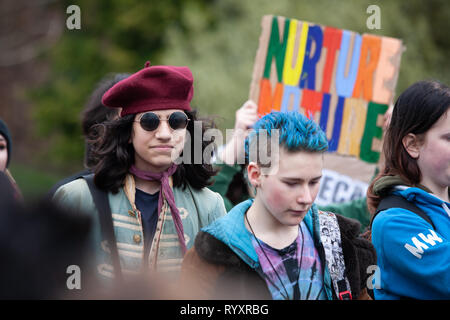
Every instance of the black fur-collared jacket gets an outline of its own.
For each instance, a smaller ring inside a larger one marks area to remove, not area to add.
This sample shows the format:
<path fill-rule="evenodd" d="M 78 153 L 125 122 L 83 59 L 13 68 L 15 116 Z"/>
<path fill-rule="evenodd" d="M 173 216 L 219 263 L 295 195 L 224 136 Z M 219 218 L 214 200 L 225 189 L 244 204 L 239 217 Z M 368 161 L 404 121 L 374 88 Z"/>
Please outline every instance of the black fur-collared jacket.
<path fill-rule="evenodd" d="M 258 272 L 241 259 L 235 252 L 223 242 L 206 232 L 200 231 L 196 238 L 194 247 L 189 250 L 185 256 L 181 274 L 181 284 L 184 288 L 188 288 L 192 297 L 200 299 L 273 299 L 265 282 Z M 367 293 L 366 282 L 369 276 L 368 269 L 369 265 L 376 265 L 376 256 L 373 244 L 359 235 L 360 225 L 358 221 L 341 216 L 336 214 L 341 236 L 341 241 L 346 269 L 345 274 L 349 282 L 354 299 L 370 299 Z M 317 247 L 321 261 L 325 261 L 324 248 L 320 245 Z M 333 290 L 333 299 L 337 298 Z"/>

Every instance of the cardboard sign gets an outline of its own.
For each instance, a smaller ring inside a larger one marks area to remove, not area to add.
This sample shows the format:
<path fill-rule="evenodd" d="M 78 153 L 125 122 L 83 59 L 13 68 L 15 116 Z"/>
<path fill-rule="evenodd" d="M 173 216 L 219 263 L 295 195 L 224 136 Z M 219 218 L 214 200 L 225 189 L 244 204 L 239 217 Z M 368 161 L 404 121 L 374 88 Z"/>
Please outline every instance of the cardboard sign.
<path fill-rule="evenodd" d="M 288 18 L 269 15 L 262 18 L 262 31 L 256 56 L 249 98 L 257 102 L 260 117 L 272 111 L 283 111 L 296 110 L 315 120 L 327 134 L 330 152 L 354 156 L 368 162 L 374 163 L 378 161 L 381 148 L 382 127 L 382 116 L 392 102 L 398 77 L 401 55 L 404 50 L 401 40 L 397 39 L 366 34 L 361 35 L 357 33 Z"/>
<path fill-rule="evenodd" d="M 351 201 L 357 199 L 365 197 L 368 189 L 368 184 L 351 178 L 331 170 L 323 169 L 319 192 L 316 198 L 315 203 L 319 205 L 326 205 Z"/>

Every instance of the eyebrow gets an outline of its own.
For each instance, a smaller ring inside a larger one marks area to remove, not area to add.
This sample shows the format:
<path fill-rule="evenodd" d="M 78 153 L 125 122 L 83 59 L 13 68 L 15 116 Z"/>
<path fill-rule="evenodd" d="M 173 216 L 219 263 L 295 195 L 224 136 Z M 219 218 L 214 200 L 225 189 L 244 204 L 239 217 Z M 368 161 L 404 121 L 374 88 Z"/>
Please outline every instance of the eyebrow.
<path fill-rule="evenodd" d="M 303 181 L 306 179 L 299 178 L 283 177 L 282 178 L 282 179 L 292 181 Z M 316 177 L 315 177 L 309 180 L 318 180 L 323 176 L 321 175 Z"/>

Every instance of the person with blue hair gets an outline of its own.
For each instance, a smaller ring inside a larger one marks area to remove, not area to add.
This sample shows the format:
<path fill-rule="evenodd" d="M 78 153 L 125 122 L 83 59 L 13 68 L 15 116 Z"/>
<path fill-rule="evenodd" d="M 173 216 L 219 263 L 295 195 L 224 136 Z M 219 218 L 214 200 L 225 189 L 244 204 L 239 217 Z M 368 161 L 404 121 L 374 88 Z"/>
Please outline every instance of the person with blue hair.
<path fill-rule="evenodd" d="M 258 108 L 257 104 L 252 100 L 248 100 L 236 111 L 235 118 L 235 123 L 232 137 L 223 145 L 218 148 L 214 164 L 214 167 L 219 171 L 214 180 L 214 184 L 210 186 L 210 189 L 220 194 L 223 198 L 226 210 L 229 211 L 236 205 L 252 196 L 252 190 L 248 185 L 245 178 L 245 140 L 248 135 L 259 118 L 257 113 Z M 366 196 L 349 201 L 337 203 L 331 203 L 324 205 L 318 205 L 319 209 L 325 211 L 331 211 L 359 221 L 361 225 L 360 232 L 366 232 L 371 220 L 371 216 L 366 201 Z M 392 114 L 393 105 L 391 105 L 384 115 L 383 120 L 383 131 L 386 131 Z M 378 174 L 384 163 L 384 157 L 381 156 L 374 173 L 372 179 Z"/>
<path fill-rule="evenodd" d="M 314 203 L 319 188 L 323 165 L 323 156 L 328 147 L 326 135 L 315 122 L 297 112 L 272 112 L 257 121 L 245 141 L 246 175 L 248 182 L 254 190 L 255 196 L 236 205 L 228 213 L 200 231 L 196 237 L 194 245 L 186 254 L 183 262 L 180 285 L 192 289 L 198 299 L 236 299 L 317 300 L 368 298 L 366 284 L 368 266 L 375 264 L 376 258 L 374 249 L 370 242 L 358 236 L 360 227 L 357 221 L 329 212 L 320 211 Z"/>

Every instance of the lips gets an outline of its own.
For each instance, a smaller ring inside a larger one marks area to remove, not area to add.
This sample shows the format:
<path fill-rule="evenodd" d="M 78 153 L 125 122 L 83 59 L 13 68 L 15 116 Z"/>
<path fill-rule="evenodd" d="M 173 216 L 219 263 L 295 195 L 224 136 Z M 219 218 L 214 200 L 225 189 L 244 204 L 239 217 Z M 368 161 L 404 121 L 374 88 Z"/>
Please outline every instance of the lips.
<path fill-rule="evenodd" d="M 159 153 L 168 154 L 172 153 L 172 151 L 174 148 L 173 146 L 167 145 L 156 145 L 158 146 L 154 146 L 150 147 L 150 149 L 154 150 Z"/>
<path fill-rule="evenodd" d="M 289 210 L 290 212 L 296 215 L 301 215 L 306 214 L 308 210 Z"/>

